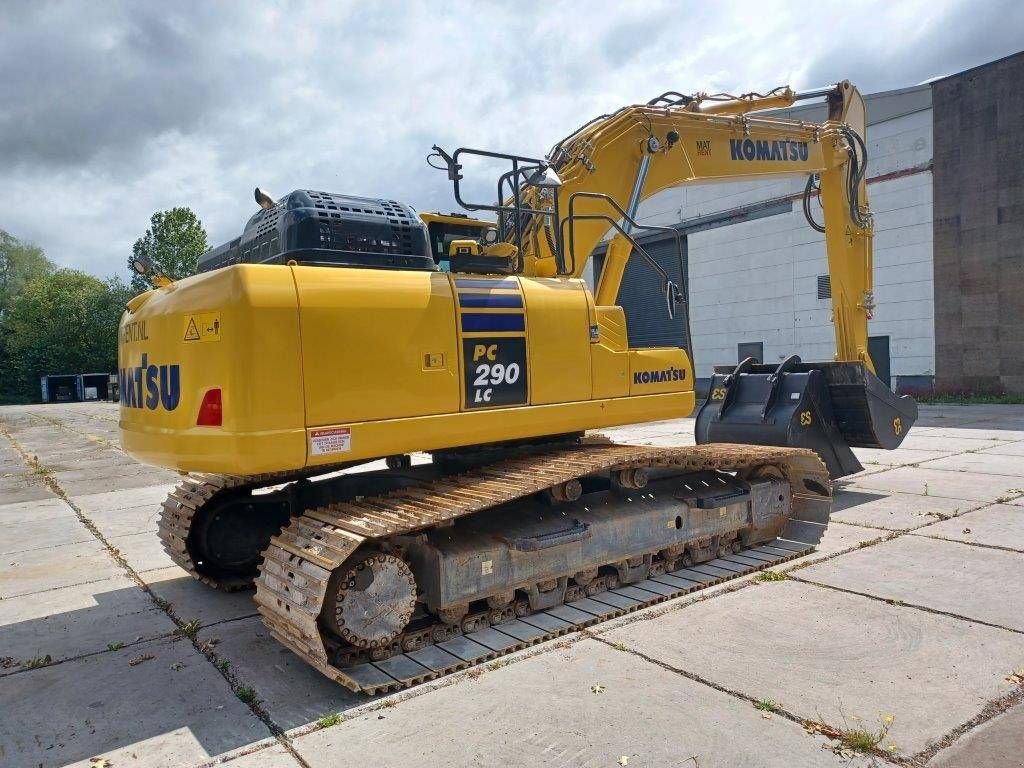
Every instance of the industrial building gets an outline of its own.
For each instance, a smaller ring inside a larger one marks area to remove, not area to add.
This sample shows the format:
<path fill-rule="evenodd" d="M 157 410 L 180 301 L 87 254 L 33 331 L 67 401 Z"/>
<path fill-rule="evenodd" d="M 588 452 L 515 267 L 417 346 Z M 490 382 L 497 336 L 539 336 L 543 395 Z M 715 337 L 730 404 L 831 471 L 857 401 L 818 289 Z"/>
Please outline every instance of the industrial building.
<path fill-rule="evenodd" d="M 877 308 L 870 323 L 870 351 L 880 377 L 898 392 L 1024 392 L 1024 88 L 1024 52 L 920 85 L 867 95 L 868 192 L 874 219 L 874 280 Z M 808 226 L 801 206 L 804 178 L 779 178 L 755 182 L 697 184 L 664 191 L 641 204 L 637 218 L 643 224 L 673 227 L 682 237 L 683 267 L 688 273 L 693 358 L 698 384 L 705 385 L 714 365 L 735 363 L 749 355 L 769 364 L 796 352 L 805 360 L 830 360 L 834 352 L 829 283 L 822 235 Z M 654 274 L 639 258 L 630 262 L 620 295 L 633 345 L 685 345 L 682 320 L 668 320 Z M 675 237 L 659 232 L 639 240 L 671 274 L 679 274 Z M 795 120 L 825 120 L 824 104 L 809 104 L 777 113 Z M 596 254 L 595 270 L 600 270 L 601 253 Z"/>

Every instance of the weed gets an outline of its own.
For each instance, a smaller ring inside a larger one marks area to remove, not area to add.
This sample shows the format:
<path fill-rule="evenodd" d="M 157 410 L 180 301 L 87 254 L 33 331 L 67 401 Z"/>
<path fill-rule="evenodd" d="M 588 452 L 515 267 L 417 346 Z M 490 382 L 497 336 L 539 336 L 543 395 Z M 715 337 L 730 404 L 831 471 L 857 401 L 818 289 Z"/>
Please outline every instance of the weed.
<path fill-rule="evenodd" d="M 391 699 L 381 702 L 381 708 L 392 708 L 397 705 L 397 701 Z"/>
<path fill-rule="evenodd" d="M 343 718 L 339 713 L 334 713 L 321 718 L 317 721 L 317 725 L 321 728 L 327 728 L 339 724 Z"/>
<path fill-rule="evenodd" d="M 179 671 L 186 666 L 181 662 L 175 662 L 168 668 L 172 671 Z"/>
<path fill-rule="evenodd" d="M 125 644 L 121 642 L 112 642 L 107 644 L 107 649 L 110 651 L 116 651 L 124 648 Z"/>
<path fill-rule="evenodd" d="M 0 658 L 0 669 L 6 669 L 15 666 L 16 662 L 15 657 L 5 656 Z"/>
<path fill-rule="evenodd" d="M 775 712 L 778 708 L 775 702 L 771 699 L 759 699 L 753 703 L 754 709 L 764 712 Z"/>
<path fill-rule="evenodd" d="M 626 646 L 622 643 L 615 643 L 611 646 L 616 650 L 621 651 L 625 651 L 627 650 Z"/>
<path fill-rule="evenodd" d="M 785 572 L 770 570 L 764 570 L 757 573 L 754 578 L 755 581 L 760 583 L 767 582 L 785 581 L 788 577 Z"/>
<path fill-rule="evenodd" d="M 248 705 L 253 705 L 258 701 L 257 693 L 253 687 L 249 686 L 240 686 L 236 691 L 237 698 Z"/>
<path fill-rule="evenodd" d="M 868 753 L 875 751 L 886 737 L 893 722 L 894 716 L 888 713 L 882 719 L 879 729 L 875 731 L 864 727 L 852 728 L 838 728 L 828 725 L 823 720 L 813 721 L 804 721 L 804 727 L 808 732 L 823 735 L 839 743 L 835 751 L 842 752 Z M 895 751 L 895 745 L 888 745 L 888 751 Z"/>
<path fill-rule="evenodd" d="M 230 666 L 230 661 L 226 660 L 221 660 L 217 662 L 217 666 L 220 671 L 225 673 L 229 670 Z"/>
<path fill-rule="evenodd" d="M 37 656 L 23 663 L 23 666 L 27 669 L 34 669 L 44 667 L 50 665 L 52 662 L 52 656 L 48 654 L 44 656 Z"/>
<path fill-rule="evenodd" d="M 175 634 L 186 637 L 194 640 L 202 626 L 200 621 L 197 619 L 193 619 L 184 623 L 175 630 Z"/>

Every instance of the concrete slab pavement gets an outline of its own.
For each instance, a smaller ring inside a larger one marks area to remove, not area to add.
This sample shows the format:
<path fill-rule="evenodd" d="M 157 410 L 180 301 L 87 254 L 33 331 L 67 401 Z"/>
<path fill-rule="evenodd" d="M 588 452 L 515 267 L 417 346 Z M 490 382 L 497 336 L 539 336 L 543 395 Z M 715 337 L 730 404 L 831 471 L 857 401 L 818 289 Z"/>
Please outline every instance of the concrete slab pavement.
<path fill-rule="evenodd" d="M 348 760 L 364 767 L 407 765 L 617 766 L 756 766 L 791 768 L 848 764 L 824 748 L 826 742 L 805 732 L 799 725 L 778 715 L 765 719 L 750 703 L 700 684 L 635 656 L 594 640 L 583 641 L 482 674 L 475 679 L 403 701 L 391 708 L 369 712 L 336 726 L 295 738 L 294 747 L 312 768 L 333 768 Z"/>
<path fill-rule="evenodd" d="M 95 540 L 0 556 L 0 600 L 17 596 L 97 581 L 120 575 L 121 571 L 102 544 Z"/>
<path fill-rule="evenodd" d="M 201 641 L 216 640 L 215 652 L 218 658 L 229 663 L 232 672 L 242 684 L 249 685 L 258 691 L 263 706 L 277 725 L 286 730 L 304 727 L 322 717 L 365 705 L 370 699 L 363 695 L 353 693 L 328 679 L 271 638 L 258 616 L 217 625 L 203 629 L 199 636 Z"/>
<path fill-rule="evenodd" d="M 910 530 L 931 524 L 948 517 L 959 515 L 983 504 L 977 501 L 879 491 L 863 490 L 848 486 L 840 486 L 835 492 L 831 521 L 898 531 Z"/>
<path fill-rule="evenodd" d="M 798 572 L 801 579 L 889 600 L 894 600 L 1024 632 L 1024 591 L 1019 588 L 1024 582 L 1024 554 L 911 535 L 885 542 L 870 548 L 850 553 L 842 558 L 814 565 Z"/>
<path fill-rule="evenodd" d="M 919 535 L 1013 550 L 1024 554 L 1024 507 L 1007 504 L 997 504 L 981 508 L 964 515 L 960 519 L 947 521 L 931 526 Z"/>
<path fill-rule="evenodd" d="M 0 757 L 5 768 L 36 768 L 40 766 L 85 765 L 92 756 L 109 758 L 113 766 L 137 765 L 149 768 L 181 768 L 237 751 L 271 736 L 265 725 L 233 695 L 227 683 L 188 641 L 158 641 L 0 678 Z"/>
<path fill-rule="evenodd" d="M 813 720 L 821 718 L 838 727 L 879 729 L 886 714 L 895 716 L 888 738 L 904 755 L 914 754 L 974 716 L 985 702 L 1007 692 L 1005 678 L 1017 659 L 1024 659 L 1024 636 L 806 584 L 788 581 L 756 585 L 662 615 L 658 620 L 628 625 L 602 636 L 655 660 L 750 697 L 769 698 L 799 717 Z"/>
<path fill-rule="evenodd" d="M 979 545 L 1016 541 L 1009 515 L 1024 511 L 1024 496 L 994 507 L 990 499 L 1011 476 L 988 473 L 1009 465 L 1001 460 L 961 473 L 961 458 L 990 454 L 1014 460 L 1024 422 L 1014 423 L 1012 410 L 922 407 L 922 420 L 891 460 L 917 459 L 897 469 L 875 464 L 837 493 L 836 511 L 817 552 L 791 564 L 791 582 L 757 585 L 740 580 L 590 629 L 597 639 L 569 636 L 379 702 L 353 695 L 322 677 L 268 637 L 255 615 L 251 594 L 211 592 L 165 560 L 154 533 L 158 505 L 176 476 L 136 466 L 117 448 L 117 407 L 92 403 L 0 409 L 0 423 L 29 455 L 38 457 L 39 472 L 0 434 L 0 479 L 40 484 L 40 499 L 0 504 L 0 551 L 28 541 L 51 520 L 55 533 L 77 515 L 45 485 L 44 473 L 110 545 L 122 552 L 127 563 L 119 564 L 97 539 L 0 556 L 0 599 L 18 577 L 19 596 L 0 600 L 0 657 L 17 650 L 15 663 L 0 671 L 0 711 L 17 710 L 13 722 L 0 724 L 0 764 L 6 766 L 14 736 L 29 746 L 16 757 L 56 768 L 101 754 L 120 764 L 207 766 L 226 758 L 232 768 L 288 768 L 384 761 L 399 768 L 443 759 L 452 764 L 608 764 L 627 754 L 629 765 L 678 765 L 692 754 L 708 766 L 840 764 L 830 741 L 809 735 L 783 713 L 764 721 L 748 699 L 767 696 L 794 708 L 793 717 L 825 717 L 831 725 L 873 726 L 887 710 L 897 717 L 891 734 L 902 755 L 930 756 L 918 745 L 953 732 L 938 757 L 982 733 L 997 699 L 1013 704 L 1009 672 L 1023 664 L 1020 631 L 984 626 L 986 611 L 1019 609 L 993 574 L 1009 563 L 990 556 L 1020 555 Z M 955 596 L 964 618 L 936 614 L 933 578 L 915 586 L 926 603 L 919 607 L 886 604 L 883 586 L 914 584 L 914 572 L 927 573 L 929 555 L 891 558 L 875 584 L 858 557 L 909 539 L 929 547 L 973 549 Z M 692 419 L 610 429 L 616 439 L 676 446 L 693 442 Z M 795 581 L 850 560 L 870 598 Z M 216 640 L 207 659 L 185 638 L 172 643 L 175 621 L 202 623 L 197 642 Z M 953 459 L 949 466 L 929 470 L 947 483 L 923 492 L 921 460 Z M 49 652 L 55 665 L 29 671 L 18 666 L 23 656 Z M 339 725 L 318 730 L 317 719 L 336 711 L 347 715 Z M 804 589 L 814 597 L 778 602 L 779 593 Z M 975 486 L 984 498 L 938 494 Z M 249 707 L 234 694 L 250 686 L 257 704 Z M 130 667 L 127 662 L 151 647 L 155 658 Z M 632 638 L 623 651 L 610 647 L 619 632 Z M 877 754 L 859 764 L 885 765 L 889 759 Z M 627 740 L 641 747 L 614 754 Z M 261 717 L 283 731 L 276 739 Z M 673 671 L 676 655 L 687 675 Z"/>
<path fill-rule="evenodd" d="M 928 768 L 1024 768 L 1024 706 L 1019 705 L 981 725 L 977 729 L 958 740 L 948 749 L 938 754 L 927 763 Z"/>
<path fill-rule="evenodd" d="M 163 612 L 158 610 L 149 597 L 126 576 L 117 575 L 112 578 L 0 600 L 0 655 L 13 659 L 7 669 L 0 669 L 0 675 L 12 673 L 31 660 L 50 656 L 54 662 L 91 653 L 102 652 L 114 645 L 130 645 L 140 641 L 168 635 L 174 631 L 176 625 Z"/>
<path fill-rule="evenodd" d="M 979 501 L 992 503 L 1000 499 L 1011 498 L 1024 494 L 1024 477 L 954 471 L 939 469 L 929 469 L 923 467 L 900 467 L 864 476 L 859 476 L 850 487 L 854 488 Z"/>

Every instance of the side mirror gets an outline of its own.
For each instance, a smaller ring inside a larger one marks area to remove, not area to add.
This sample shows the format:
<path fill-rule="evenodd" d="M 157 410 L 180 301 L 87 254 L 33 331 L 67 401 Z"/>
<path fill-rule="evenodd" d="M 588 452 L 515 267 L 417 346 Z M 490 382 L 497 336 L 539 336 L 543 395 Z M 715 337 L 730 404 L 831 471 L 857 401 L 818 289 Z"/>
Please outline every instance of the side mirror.
<path fill-rule="evenodd" d="M 683 300 L 682 292 L 678 286 L 673 281 L 666 281 L 665 288 L 666 307 L 669 319 L 674 321 L 676 314 L 676 310 L 678 306 Z"/>

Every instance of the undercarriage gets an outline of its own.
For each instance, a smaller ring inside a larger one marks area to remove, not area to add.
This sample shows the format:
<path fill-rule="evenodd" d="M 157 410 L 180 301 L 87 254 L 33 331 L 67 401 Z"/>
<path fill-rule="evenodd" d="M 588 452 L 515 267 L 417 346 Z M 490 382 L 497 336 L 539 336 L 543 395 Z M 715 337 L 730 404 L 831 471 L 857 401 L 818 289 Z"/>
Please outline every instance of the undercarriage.
<path fill-rule="evenodd" d="M 720 444 L 669 449 L 565 440 L 560 443 L 485 451 L 485 457 L 436 457 L 433 463 L 412 467 L 405 461 L 391 461 L 387 470 L 338 473 L 344 464 L 305 472 L 242 478 L 204 475 L 187 478 L 164 502 L 159 534 L 168 553 L 197 579 L 222 590 L 254 588 L 257 607 L 272 635 L 324 674 L 351 689 L 372 694 L 416 684 L 575 629 L 804 554 L 811 546 L 778 538 L 792 524 L 824 528 L 832 496 L 826 468 L 811 450 Z"/>

